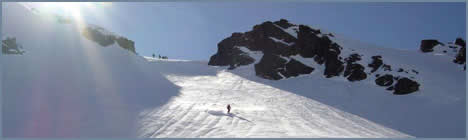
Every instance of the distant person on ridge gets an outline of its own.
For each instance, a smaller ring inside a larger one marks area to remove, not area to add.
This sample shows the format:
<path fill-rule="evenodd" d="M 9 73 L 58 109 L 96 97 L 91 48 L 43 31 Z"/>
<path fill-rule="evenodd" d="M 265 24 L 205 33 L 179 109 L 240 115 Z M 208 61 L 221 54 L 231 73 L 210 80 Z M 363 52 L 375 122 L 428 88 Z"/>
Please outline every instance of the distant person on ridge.
<path fill-rule="evenodd" d="M 227 112 L 229 115 L 231 107 L 229 103 L 227 106 L 227 110 L 228 110 Z"/>

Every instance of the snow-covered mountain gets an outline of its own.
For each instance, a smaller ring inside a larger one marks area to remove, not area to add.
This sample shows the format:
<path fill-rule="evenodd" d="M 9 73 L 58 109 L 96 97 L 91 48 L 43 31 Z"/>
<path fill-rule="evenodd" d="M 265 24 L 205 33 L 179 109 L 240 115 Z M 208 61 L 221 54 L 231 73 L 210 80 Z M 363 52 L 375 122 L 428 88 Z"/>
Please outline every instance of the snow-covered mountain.
<path fill-rule="evenodd" d="M 218 52 L 209 62 L 181 60 L 163 60 L 135 55 L 135 42 L 97 26 L 70 21 L 64 22 L 52 16 L 44 16 L 15 3 L 4 3 L 2 11 L 2 41 L 12 37 L 21 48 L 6 49 L 18 53 L 3 53 L 0 59 L 2 63 L 2 135 L 6 137 L 210 137 L 465 137 L 465 72 L 462 65 L 452 62 L 457 53 L 437 53 L 442 44 L 432 48 L 437 51 L 427 53 L 387 49 L 348 39 L 337 34 L 304 26 L 291 24 L 286 21 L 270 22 L 272 26 L 255 25 L 252 37 L 246 33 L 237 33 L 218 44 Z M 419 84 L 417 91 L 401 96 L 394 95 L 403 76 Z M 318 40 L 318 47 L 325 43 L 333 48 L 320 49 L 309 55 L 296 47 L 301 44 L 308 46 Z M 375 81 L 387 73 L 399 78 L 390 84 L 386 78 L 381 84 L 396 88 L 392 91 L 385 90 Z M 224 107 L 231 103 L 233 113 L 227 114 Z M 255 39 L 243 43 L 242 39 Z M 300 41 L 303 36 L 311 38 Z M 449 44 L 460 49 L 460 45 Z M 309 58 L 312 54 L 320 57 Z M 400 67 L 404 72 L 397 72 Z M 347 70 L 350 75 L 344 76 Z"/>
<path fill-rule="evenodd" d="M 364 51 L 366 49 L 356 48 L 357 45 L 366 46 L 370 45 L 346 43 L 344 38 L 324 31 L 319 29 L 313 29 L 308 26 L 291 24 L 285 18 L 275 22 L 268 21 L 253 27 L 252 31 L 241 33 L 233 33 L 232 36 L 225 39 L 218 44 L 218 52 L 211 57 L 208 65 L 223 66 L 230 65 L 229 69 L 234 69 L 240 66 L 254 64 L 255 73 L 262 78 L 276 80 L 312 73 L 322 73 L 326 78 L 337 77 L 346 77 L 347 81 L 354 82 L 369 79 L 376 76 L 375 84 L 385 87 L 389 90 L 398 95 L 409 94 L 418 91 L 421 85 L 417 82 L 420 77 L 418 68 L 413 66 L 400 66 L 407 62 L 392 62 L 393 57 L 398 57 L 398 55 L 388 55 L 384 53 Z M 456 54 L 464 58 L 464 47 L 462 38 L 456 41 L 460 43 L 452 44 L 447 46 L 443 45 L 436 40 L 422 40 L 421 47 L 422 52 L 432 52 L 434 47 L 437 50 L 433 53 L 445 55 L 451 57 L 455 63 Z M 458 70 L 457 66 L 448 67 L 449 68 Z M 464 60 L 460 60 L 459 64 L 465 64 Z M 450 60 L 445 63 L 452 63 Z"/>

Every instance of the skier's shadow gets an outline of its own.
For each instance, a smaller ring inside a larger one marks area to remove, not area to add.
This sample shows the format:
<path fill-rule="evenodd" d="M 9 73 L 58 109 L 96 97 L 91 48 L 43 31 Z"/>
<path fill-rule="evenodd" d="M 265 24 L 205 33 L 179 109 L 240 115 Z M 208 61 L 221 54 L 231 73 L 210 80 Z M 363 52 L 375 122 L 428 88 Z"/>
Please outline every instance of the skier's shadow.
<path fill-rule="evenodd" d="M 240 116 L 233 113 L 229 113 L 227 114 L 222 111 L 214 111 L 210 110 L 212 111 L 205 111 L 208 113 L 212 115 L 219 116 L 226 116 L 234 118 L 239 118 L 237 119 L 243 120 L 254 124 L 256 124 L 251 121 L 245 118 Z"/>

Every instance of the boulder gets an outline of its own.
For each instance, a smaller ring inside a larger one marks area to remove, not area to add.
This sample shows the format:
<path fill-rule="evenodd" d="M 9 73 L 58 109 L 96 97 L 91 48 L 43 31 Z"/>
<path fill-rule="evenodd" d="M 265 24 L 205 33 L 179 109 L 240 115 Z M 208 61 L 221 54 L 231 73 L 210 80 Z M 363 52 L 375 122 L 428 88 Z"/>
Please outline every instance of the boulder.
<path fill-rule="evenodd" d="M 389 86 L 393 84 L 393 76 L 389 74 L 388 74 L 381 76 L 376 79 L 375 82 L 377 85 L 382 86 Z"/>
<path fill-rule="evenodd" d="M 349 64 L 353 63 L 357 61 L 360 61 L 361 60 L 361 56 L 359 54 L 355 53 L 354 53 L 349 56 L 350 57 L 345 58 L 345 62 Z"/>
<path fill-rule="evenodd" d="M 426 39 L 428 40 L 423 40 L 421 41 L 420 50 L 425 53 L 430 52 L 432 52 L 434 47 L 439 44 L 441 43 L 437 40 L 431 39 Z"/>
<path fill-rule="evenodd" d="M 346 78 L 350 81 L 358 81 L 363 80 L 367 78 L 367 74 L 364 71 L 365 67 L 359 64 L 347 64 L 344 73 L 345 78 L 347 75 L 348 77 Z"/>
<path fill-rule="evenodd" d="M 394 93 L 392 94 L 399 95 L 404 95 L 412 93 L 419 90 L 419 88 L 420 84 L 415 81 L 412 80 L 408 78 L 404 77 L 405 78 L 400 78 L 397 82 L 394 87 Z"/>
<path fill-rule="evenodd" d="M 371 67 L 372 69 L 371 68 L 371 73 L 375 72 L 379 67 L 383 65 L 383 61 L 381 56 L 372 56 L 371 58 L 373 59 L 371 63 L 367 65 L 369 66 L 367 67 Z"/>

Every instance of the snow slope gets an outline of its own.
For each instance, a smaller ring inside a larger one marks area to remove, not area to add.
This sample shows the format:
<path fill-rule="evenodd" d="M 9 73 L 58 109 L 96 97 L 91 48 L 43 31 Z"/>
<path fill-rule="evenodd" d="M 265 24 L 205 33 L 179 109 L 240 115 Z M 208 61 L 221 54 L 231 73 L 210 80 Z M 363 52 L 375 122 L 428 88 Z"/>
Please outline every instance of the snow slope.
<path fill-rule="evenodd" d="M 162 105 L 172 96 L 177 95 L 178 87 L 156 72 L 146 67 L 148 61 L 114 44 L 108 47 L 103 47 L 82 37 L 80 29 L 77 23 L 65 24 L 58 23 L 53 19 L 33 14 L 16 3 L 3 3 L 3 9 L 2 24 L 3 34 L 16 38 L 26 51 L 23 55 L 2 55 L 2 115 L 3 136 L 8 137 L 132 137 L 136 135 L 134 130 L 138 113 L 145 108 L 152 108 Z"/>
<path fill-rule="evenodd" d="M 244 78 L 221 68 L 206 67 L 206 62 L 184 62 L 154 61 L 153 65 L 161 70 L 163 75 L 166 75 L 169 80 L 181 87 L 181 94 L 172 99 L 165 105 L 159 108 L 146 110 L 141 113 L 141 117 L 139 133 L 141 137 L 264 137 L 322 137 L 336 137 L 340 138 L 351 137 L 355 138 L 362 137 L 412 137 L 403 133 L 390 129 L 357 116 L 337 109 L 330 106 L 305 97 L 264 84 Z M 232 114 L 227 114 L 225 107 L 228 103 L 232 105 Z"/>
<path fill-rule="evenodd" d="M 353 49 L 357 49 L 367 57 L 376 53 L 381 54 L 385 63 L 418 69 L 421 73 L 418 77 L 422 84 L 420 91 L 406 96 L 396 96 L 374 85 L 372 77 L 364 81 L 351 83 L 340 77 L 326 79 L 316 71 L 310 75 L 296 77 L 278 81 L 265 80 L 256 76 L 252 65 L 240 67 L 228 72 L 226 67 L 212 67 L 203 61 L 161 60 L 138 56 L 114 44 L 108 47 L 103 47 L 83 37 L 78 23 L 62 24 L 50 17 L 33 14 L 17 3 L 3 3 L 2 23 L 3 35 L 16 37 L 27 53 L 20 55 L 2 55 L 0 59 L 2 64 L 2 133 L 4 137 L 71 137 L 75 138 L 92 137 L 341 137 L 465 137 L 465 75 L 448 57 L 421 53 L 378 48 L 362 43 L 337 36 L 335 41 Z M 232 107 L 232 114 L 225 114 L 225 107 L 229 102 Z M 306 58 L 299 61 L 311 61 Z"/>

